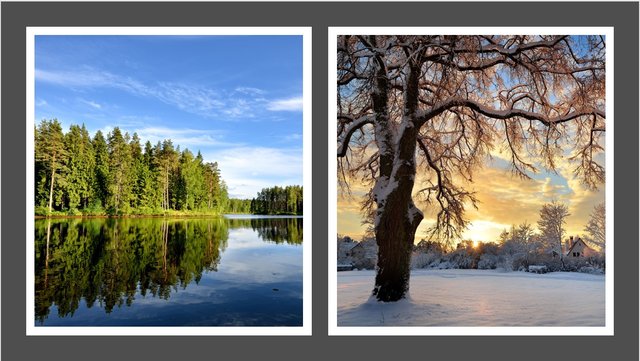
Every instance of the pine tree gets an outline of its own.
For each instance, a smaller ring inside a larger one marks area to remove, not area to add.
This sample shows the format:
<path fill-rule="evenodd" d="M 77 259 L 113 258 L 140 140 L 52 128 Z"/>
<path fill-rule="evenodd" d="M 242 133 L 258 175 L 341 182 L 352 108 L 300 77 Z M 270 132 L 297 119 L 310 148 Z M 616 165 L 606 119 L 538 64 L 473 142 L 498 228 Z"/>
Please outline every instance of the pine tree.
<path fill-rule="evenodd" d="M 56 119 L 51 120 L 43 120 L 40 124 L 39 128 L 36 133 L 35 146 L 35 160 L 41 164 L 41 169 L 46 170 L 49 178 L 44 178 L 49 183 L 48 208 L 48 212 L 52 212 L 54 190 L 56 183 L 62 180 L 61 174 L 64 172 L 66 165 L 67 152 L 65 148 L 64 135 L 60 124 Z"/>
<path fill-rule="evenodd" d="M 205 173 L 202 154 L 198 151 L 196 158 L 194 160 L 194 172 L 192 182 L 192 189 L 194 204 L 194 209 L 201 209 L 205 208 L 206 200 L 205 202 L 206 196 Z"/>
<path fill-rule="evenodd" d="M 140 167 L 138 177 L 139 206 L 151 210 L 157 209 L 161 206 L 159 189 L 158 184 L 156 181 L 159 177 L 156 166 L 154 164 L 154 160 L 155 156 L 154 149 L 148 140 L 145 144 L 145 148 L 142 159 L 142 164 Z"/>
<path fill-rule="evenodd" d="M 131 170 L 129 173 L 129 183 L 131 187 L 131 193 L 129 201 L 132 208 L 136 209 L 142 207 L 142 199 L 141 195 L 143 192 L 144 183 L 143 179 L 144 175 L 144 164 L 140 140 L 136 132 L 134 132 L 129 143 L 132 161 L 131 164 Z"/>
<path fill-rule="evenodd" d="M 108 147 L 109 153 L 109 186 L 108 209 L 111 214 L 126 214 L 129 210 L 130 184 L 131 160 L 132 162 L 131 149 L 128 143 L 129 137 L 126 132 L 124 137 L 117 126 L 109 135 Z"/>
<path fill-rule="evenodd" d="M 83 153 L 81 158 L 82 160 L 82 185 L 80 188 L 81 203 L 84 208 L 88 207 L 90 200 L 93 196 L 94 189 L 93 185 L 95 177 L 95 154 L 89 133 L 84 124 L 83 124 L 80 130 L 81 134 L 82 150 Z"/>
<path fill-rule="evenodd" d="M 147 140 L 143 151 L 139 136 L 135 133 L 131 137 L 116 127 L 108 135 L 106 140 L 101 131 L 97 131 L 92 141 L 85 126 L 72 125 L 66 135 L 57 120 L 44 121 L 34 129 L 35 139 L 35 204 L 41 207 L 48 207 L 49 214 L 54 208 L 72 212 L 83 210 L 91 214 L 102 214 L 105 206 L 108 213 L 118 215 L 136 212 L 147 214 L 160 210 L 210 210 L 218 212 L 227 211 L 229 204 L 227 186 L 221 178 L 217 163 L 205 163 L 200 151 L 196 156 L 186 148 L 182 153 L 179 146 L 175 147 L 169 138 L 153 147 Z M 242 210 L 244 203 L 236 203 L 232 206 Z M 250 200 L 246 201 L 246 209 L 250 207 Z"/>
<path fill-rule="evenodd" d="M 220 173 L 217 162 L 207 163 L 206 162 L 205 167 L 204 176 L 206 189 L 207 209 L 217 209 L 221 193 L 220 184 Z"/>
<path fill-rule="evenodd" d="M 110 175 L 109 166 L 110 168 L 108 145 L 101 131 L 99 129 L 94 136 L 93 141 L 93 145 L 95 156 L 95 166 L 94 189 L 94 193 L 101 207 L 106 207 L 109 193 L 109 179 Z"/>
<path fill-rule="evenodd" d="M 89 198 L 92 194 L 93 179 L 95 172 L 95 159 L 93 147 L 90 140 L 88 132 L 84 126 L 80 127 L 76 125 L 72 125 L 69 131 L 65 136 L 65 145 L 67 152 L 65 175 L 64 197 L 66 204 L 70 210 L 75 210 L 82 206 L 87 207 Z"/>

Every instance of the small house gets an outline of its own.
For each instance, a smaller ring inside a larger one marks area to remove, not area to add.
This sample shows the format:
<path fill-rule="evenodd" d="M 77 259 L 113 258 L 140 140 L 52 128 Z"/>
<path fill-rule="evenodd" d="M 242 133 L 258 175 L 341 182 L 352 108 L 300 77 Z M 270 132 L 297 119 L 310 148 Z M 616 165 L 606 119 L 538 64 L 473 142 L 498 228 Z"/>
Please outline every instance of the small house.
<path fill-rule="evenodd" d="M 377 262 L 378 247 L 375 239 L 369 238 L 371 239 L 366 239 L 360 242 L 351 249 L 348 254 L 352 258 L 354 267 L 361 269 L 374 269 Z"/>
<path fill-rule="evenodd" d="M 598 253 L 590 247 L 579 237 L 575 238 L 572 235 L 566 242 L 566 250 L 565 256 L 571 258 L 586 257 L 590 257 L 594 256 Z"/>
<path fill-rule="evenodd" d="M 338 264 L 347 265 L 351 265 L 353 261 L 350 255 L 351 249 L 359 243 L 347 236 L 341 238 L 339 237 L 337 241 L 337 260 Z"/>

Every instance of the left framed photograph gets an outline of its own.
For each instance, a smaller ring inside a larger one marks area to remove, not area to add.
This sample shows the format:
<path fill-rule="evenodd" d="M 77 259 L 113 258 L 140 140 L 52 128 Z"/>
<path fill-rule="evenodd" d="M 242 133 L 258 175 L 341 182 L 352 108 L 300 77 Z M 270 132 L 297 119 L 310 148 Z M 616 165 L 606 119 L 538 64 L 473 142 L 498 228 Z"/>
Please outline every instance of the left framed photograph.
<path fill-rule="evenodd" d="M 311 27 L 28 27 L 27 32 L 27 176 L 26 335 L 311 335 Z"/>

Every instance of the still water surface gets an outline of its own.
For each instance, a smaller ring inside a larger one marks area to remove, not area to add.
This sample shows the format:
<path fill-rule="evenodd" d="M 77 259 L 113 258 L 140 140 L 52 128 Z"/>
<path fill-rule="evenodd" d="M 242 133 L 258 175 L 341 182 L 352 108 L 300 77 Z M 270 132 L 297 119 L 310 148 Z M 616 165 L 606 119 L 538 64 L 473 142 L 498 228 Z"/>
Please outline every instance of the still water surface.
<path fill-rule="evenodd" d="M 181 219 L 143 218 L 35 220 L 35 326 L 302 326 L 302 217 L 229 216 L 222 218 Z"/>

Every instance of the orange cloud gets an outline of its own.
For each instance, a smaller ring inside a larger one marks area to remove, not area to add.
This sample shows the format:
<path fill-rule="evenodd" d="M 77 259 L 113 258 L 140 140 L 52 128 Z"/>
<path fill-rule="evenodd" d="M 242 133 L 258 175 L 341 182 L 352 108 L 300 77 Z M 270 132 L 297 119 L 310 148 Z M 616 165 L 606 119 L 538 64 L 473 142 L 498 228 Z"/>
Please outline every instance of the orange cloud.
<path fill-rule="evenodd" d="M 507 169 L 497 164 L 505 164 L 498 153 L 493 155 L 496 161 L 490 162 L 483 168 L 476 171 L 473 182 L 463 181 L 464 187 L 475 192 L 479 202 L 477 210 L 468 205 L 466 214 L 471 223 L 462 238 L 487 241 L 495 241 L 502 230 L 524 222 L 531 223 L 535 228 L 539 215 L 539 211 L 543 204 L 556 200 L 567 205 L 571 214 L 567 219 L 565 228 L 568 235 L 584 234 L 583 229 L 594 206 L 604 200 L 604 187 L 597 191 L 593 191 L 584 187 L 579 180 L 574 178 L 572 166 L 565 160 L 561 160 L 558 165 L 558 174 L 544 173 L 536 175 L 534 179 L 522 179 L 515 176 Z M 364 234 L 366 227 L 361 225 L 360 203 L 361 197 L 368 190 L 360 185 L 352 184 L 353 199 L 338 198 L 338 233 L 358 238 Z M 426 204 L 418 204 L 425 213 L 425 217 L 416 234 L 416 240 L 423 238 L 428 227 L 433 223 L 434 209 L 426 209 Z M 418 174 L 416 188 L 425 180 L 425 174 Z"/>

